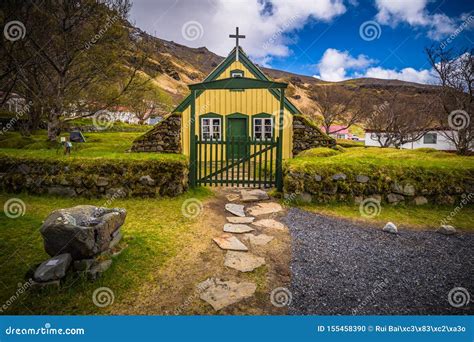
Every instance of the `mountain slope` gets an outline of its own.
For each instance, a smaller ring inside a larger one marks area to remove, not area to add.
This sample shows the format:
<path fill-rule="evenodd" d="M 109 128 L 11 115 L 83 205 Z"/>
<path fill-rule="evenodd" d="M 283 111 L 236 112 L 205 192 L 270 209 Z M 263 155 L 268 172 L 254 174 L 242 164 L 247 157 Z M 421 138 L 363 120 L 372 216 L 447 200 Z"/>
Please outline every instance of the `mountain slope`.
<path fill-rule="evenodd" d="M 168 94 L 172 100 L 170 104 L 163 106 L 163 114 L 172 110 L 189 92 L 187 87 L 188 83 L 195 83 L 203 80 L 224 58 L 215 54 L 204 47 L 196 48 L 190 48 L 176 43 L 151 36 L 137 28 L 130 26 L 131 34 L 134 39 L 140 41 L 150 56 L 148 72 L 154 79 L 156 86 Z M 388 80 L 369 78 L 352 79 L 340 82 L 327 82 L 308 76 L 300 75 L 280 70 L 265 68 L 261 68 L 263 72 L 273 79 L 289 83 L 288 96 L 293 103 L 306 115 L 316 118 L 318 113 L 317 104 L 310 97 L 312 87 L 316 85 L 325 86 L 343 87 L 356 92 L 356 96 L 361 96 L 372 104 L 375 96 L 388 92 L 397 92 L 409 96 L 425 95 L 429 102 L 434 94 L 435 87 L 433 86 L 395 80 Z"/>

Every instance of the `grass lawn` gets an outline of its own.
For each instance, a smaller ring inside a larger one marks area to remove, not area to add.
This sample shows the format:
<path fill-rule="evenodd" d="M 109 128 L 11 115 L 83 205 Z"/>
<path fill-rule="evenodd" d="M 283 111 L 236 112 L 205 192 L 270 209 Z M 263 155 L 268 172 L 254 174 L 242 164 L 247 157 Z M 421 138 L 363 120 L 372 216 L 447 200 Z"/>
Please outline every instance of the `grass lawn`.
<path fill-rule="evenodd" d="M 110 159 L 124 159 L 145 160 L 149 159 L 160 160 L 180 160 L 185 158 L 181 155 L 177 154 L 155 153 L 127 153 L 126 151 L 131 147 L 133 140 L 143 134 L 143 132 L 109 132 L 109 131 L 89 133 L 84 133 L 86 143 L 73 143 L 73 148 L 70 156 L 64 156 L 62 148 L 60 144 L 52 144 L 46 141 L 46 131 L 37 131 L 29 137 L 23 137 L 18 133 L 12 131 L 0 136 L 0 153 L 18 157 L 20 156 L 56 159 L 80 159 L 84 158 L 91 159 L 109 158 Z"/>
<path fill-rule="evenodd" d="M 420 228 L 424 229 L 429 228 L 438 229 L 441 221 L 450 215 L 455 207 L 428 205 L 424 206 L 400 205 L 395 206 L 382 203 L 380 214 L 374 218 L 366 218 L 362 217 L 359 211 L 359 206 L 354 204 L 339 203 L 317 204 L 316 203 L 306 204 L 295 204 L 302 209 L 322 214 L 350 219 L 350 220 L 382 226 L 389 221 L 393 222 L 399 227 Z M 462 208 L 453 218 L 449 223 L 458 229 L 470 231 L 474 231 L 474 206 L 470 205 Z"/>
<path fill-rule="evenodd" d="M 360 147 L 346 148 L 343 152 L 337 153 L 328 151 L 334 151 L 327 148 L 317 148 L 303 152 L 298 156 L 288 162 L 289 165 L 300 166 L 317 166 L 336 165 L 353 169 L 359 169 L 363 170 L 371 167 L 378 167 L 383 166 L 397 168 L 401 167 L 406 168 L 415 167 L 449 169 L 469 169 L 474 170 L 474 158 L 470 156 L 459 156 L 453 153 L 438 151 L 431 149 L 401 150 L 392 148 Z"/>
<path fill-rule="evenodd" d="M 193 198 L 204 200 L 212 195 L 207 189 L 198 189 L 175 198 L 149 199 L 125 199 L 115 200 L 111 206 L 126 208 L 128 213 L 125 224 L 122 228 L 124 235 L 122 242 L 128 244 L 128 248 L 121 254 L 102 278 L 94 282 L 69 276 L 61 290 L 48 295 L 40 295 L 30 292 L 21 295 L 4 314 L 90 314 L 105 313 L 104 309 L 97 308 L 91 301 L 93 290 L 104 285 L 114 290 L 115 302 L 133 299 L 137 289 L 146 282 L 157 282 L 155 275 L 161 266 L 183 248 L 183 236 L 190 232 L 199 219 L 188 219 L 181 214 L 181 206 L 186 199 Z M 0 304 L 5 303 L 17 290 L 18 284 L 25 283 L 24 276 L 30 267 L 49 258 L 44 251 L 39 228 L 46 217 L 54 208 L 63 208 L 81 204 L 104 205 L 105 199 L 92 200 L 0 194 L 1 203 L 13 197 L 20 198 L 26 205 L 25 215 L 15 219 L 7 218 L 3 212 L 0 216 Z"/>

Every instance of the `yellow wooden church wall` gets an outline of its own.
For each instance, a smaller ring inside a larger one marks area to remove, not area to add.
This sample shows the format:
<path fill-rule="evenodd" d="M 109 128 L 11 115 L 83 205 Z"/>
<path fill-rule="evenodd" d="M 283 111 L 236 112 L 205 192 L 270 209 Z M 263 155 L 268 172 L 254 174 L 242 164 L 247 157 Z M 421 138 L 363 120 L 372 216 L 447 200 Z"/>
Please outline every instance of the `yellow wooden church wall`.
<path fill-rule="evenodd" d="M 224 120 L 223 134 L 224 140 L 226 131 L 225 122 L 225 116 L 236 113 L 248 115 L 248 136 L 252 138 L 252 115 L 263 113 L 267 113 L 273 115 L 275 128 L 274 133 L 276 138 L 278 135 L 278 114 L 280 106 L 279 99 L 272 95 L 269 90 L 263 89 L 247 89 L 243 91 L 217 90 L 207 90 L 197 97 L 196 102 L 196 114 L 195 129 L 196 135 L 200 136 L 200 116 L 211 112 L 222 115 Z M 284 110 L 283 143 L 282 154 L 284 159 L 292 157 L 292 114 L 286 109 Z M 190 112 L 190 105 L 182 114 L 182 122 L 181 139 L 183 146 L 183 153 L 189 156 Z M 247 68 L 241 62 L 235 62 L 221 74 L 217 79 L 229 78 L 231 70 L 238 69 L 243 70 L 246 77 L 255 78 Z"/>

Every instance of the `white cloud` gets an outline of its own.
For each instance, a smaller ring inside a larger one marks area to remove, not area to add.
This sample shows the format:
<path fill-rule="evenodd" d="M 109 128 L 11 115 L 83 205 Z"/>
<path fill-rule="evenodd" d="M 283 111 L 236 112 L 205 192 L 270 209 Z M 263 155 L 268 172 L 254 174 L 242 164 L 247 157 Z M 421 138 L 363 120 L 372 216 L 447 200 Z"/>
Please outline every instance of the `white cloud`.
<path fill-rule="evenodd" d="M 411 82 L 426 84 L 432 84 L 435 80 L 435 79 L 431 71 L 427 69 L 417 70 L 411 67 L 403 69 L 399 71 L 392 69 L 386 69 L 379 67 L 371 67 L 366 70 L 364 74 L 355 76 L 362 77 L 367 77 L 383 79 L 395 79 L 404 81 Z"/>
<path fill-rule="evenodd" d="M 319 74 L 313 76 L 326 81 L 342 81 L 351 78 L 367 77 L 385 79 L 395 79 L 405 81 L 420 83 L 433 83 L 435 80 L 431 70 L 425 69 L 417 70 L 413 68 L 405 68 L 399 71 L 392 69 L 387 69 L 377 66 L 372 66 L 377 62 L 364 55 L 360 55 L 356 57 L 351 56 L 348 51 L 340 51 L 336 49 L 329 48 L 325 52 L 319 62 L 316 66 Z"/>
<path fill-rule="evenodd" d="M 428 30 L 427 34 L 430 39 L 439 40 L 447 36 L 455 31 L 457 27 L 456 20 L 449 17 L 444 14 L 430 14 L 426 8 L 426 7 L 430 0 L 376 0 L 376 5 L 378 12 L 375 19 L 380 23 L 394 27 L 400 23 L 405 22 L 414 28 L 418 27 L 422 27 Z"/>
<path fill-rule="evenodd" d="M 347 73 L 350 71 L 364 69 L 376 61 L 367 58 L 365 55 L 360 55 L 356 57 L 352 57 L 347 51 L 340 51 L 336 49 L 329 48 L 325 52 L 316 67 L 320 73 L 314 77 L 316 77 L 328 81 L 341 81 L 348 78 Z"/>
<path fill-rule="evenodd" d="M 283 0 L 260 1 L 256 0 L 191 0 L 187 1 L 165 0 L 155 1 L 144 0 L 134 2 L 131 12 L 131 16 L 139 27 L 156 36 L 192 47 L 206 46 L 210 50 L 225 57 L 235 45 L 235 41 L 227 37 L 235 31 L 235 27 L 239 25 L 241 34 L 246 35 L 246 39 L 241 40 L 241 46 L 258 62 L 270 63 L 271 57 L 285 57 L 291 53 L 288 46 L 291 41 L 291 35 L 311 20 L 328 22 L 347 11 L 342 0 L 295 0 L 291 1 Z M 188 41 L 182 35 L 182 26 L 189 21 L 197 21 L 203 26 L 203 32 L 199 39 Z"/>

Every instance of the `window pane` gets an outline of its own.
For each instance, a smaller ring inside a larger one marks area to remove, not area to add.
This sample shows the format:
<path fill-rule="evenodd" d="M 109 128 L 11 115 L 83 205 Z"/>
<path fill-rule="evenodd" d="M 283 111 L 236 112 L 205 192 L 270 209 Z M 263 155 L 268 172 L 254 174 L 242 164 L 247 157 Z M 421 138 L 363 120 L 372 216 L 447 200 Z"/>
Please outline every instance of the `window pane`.
<path fill-rule="evenodd" d="M 425 144 L 436 144 L 437 140 L 437 134 L 435 133 L 428 133 L 424 135 L 423 142 Z"/>
<path fill-rule="evenodd" d="M 260 132 L 255 132 L 255 139 L 261 139 L 262 135 L 262 133 Z"/>
<path fill-rule="evenodd" d="M 262 124 L 262 120 L 260 119 L 255 119 L 255 125 L 261 125 Z"/>
<path fill-rule="evenodd" d="M 202 119 L 202 124 L 205 125 L 209 125 L 210 124 L 210 120 L 208 119 Z"/>
<path fill-rule="evenodd" d="M 265 119 L 265 125 L 270 125 L 271 127 L 272 123 L 272 119 Z"/>
<path fill-rule="evenodd" d="M 267 139 L 271 139 L 272 135 L 271 132 L 265 132 L 265 138 Z"/>
<path fill-rule="evenodd" d="M 220 119 L 213 119 L 213 125 L 220 125 Z"/>
<path fill-rule="evenodd" d="M 262 126 L 255 126 L 255 132 L 261 132 L 262 130 Z"/>
<path fill-rule="evenodd" d="M 272 127 L 270 126 L 265 126 L 265 132 L 271 132 L 272 131 Z"/>

